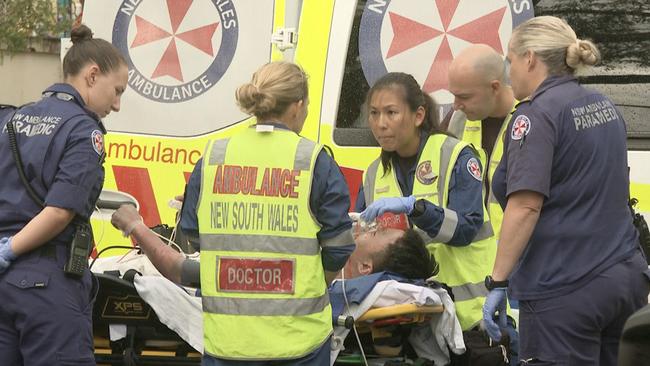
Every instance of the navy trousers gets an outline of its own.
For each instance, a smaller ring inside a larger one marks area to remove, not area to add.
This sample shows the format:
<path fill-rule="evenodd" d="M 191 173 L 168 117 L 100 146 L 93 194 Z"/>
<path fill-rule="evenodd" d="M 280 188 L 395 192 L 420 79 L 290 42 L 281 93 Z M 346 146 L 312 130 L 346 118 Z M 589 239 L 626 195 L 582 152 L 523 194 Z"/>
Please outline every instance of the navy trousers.
<path fill-rule="evenodd" d="M 548 299 L 529 301 L 519 300 L 520 316 L 520 357 L 522 365 L 565 365 L 588 366 L 593 365 L 608 366 L 617 364 L 618 347 L 624 323 L 631 314 L 648 303 L 648 295 L 650 288 L 647 263 L 640 252 L 630 258 L 610 267 L 584 286 L 568 294 Z"/>
<path fill-rule="evenodd" d="M 4 273 L 0 274 L 0 364 L 10 366 L 64 366 L 68 365 L 87 366 L 95 365 L 93 349 L 92 318 L 92 310 L 96 289 L 89 271 L 80 279 L 71 278 L 64 275 L 63 268 L 66 257 L 66 247 L 57 247 L 56 258 L 43 256 L 38 252 L 29 253 L 18 258 Z"/>

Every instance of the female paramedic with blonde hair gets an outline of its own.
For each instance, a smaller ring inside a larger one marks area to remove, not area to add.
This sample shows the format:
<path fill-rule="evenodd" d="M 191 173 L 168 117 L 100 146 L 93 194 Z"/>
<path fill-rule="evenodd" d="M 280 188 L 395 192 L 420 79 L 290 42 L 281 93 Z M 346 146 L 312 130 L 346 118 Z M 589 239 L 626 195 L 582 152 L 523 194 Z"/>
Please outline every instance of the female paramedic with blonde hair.
<path fill-rule="evenodd" d="M 261 67 L 235 94 L 242 110 L 255 115 L 258 122 L 231 137 L 210 142 L 202 159 L 193 172 L 186 190 L 180 225 L 184 232 L 200 243 L 200 271 L 204 318 L 204 349 L 203 365 L 330 365 L 330 339 L 332 318 L 326 284 L 334 277 L 332 273 L 341 269 L 354 248 L 350 220 L 347 214 L 350 202 L 348 188 L 337 165 L 321 146 L 299 135 L 307 116 L 308 98 L 307 76 L 299 66 L 285 62 L 272 62 Z M 166 256 L 151 255 L 156 251 L 171 251 L 143 225 L 135 209 L 124 206 L 113 215 L 113 224 L 133 236 L 165 276 L 180 283 L 191 263 L 184 262 L 180 253 L 170 253 Z"/>
<path fill-rule="evenodd" d="M 515 97 L 521 101 L 514 113 L 505 144 L 506 151 L 492 183 L 495 195 L 505 209 L 497 256 L 493 271 L 485 282 L 491 290 L 484 306 L 484 315 L 489 333 L 494 340 L 500 337 L 499 326 L 493 322 L 494 313 L 504 311 L 506 290 L 520 303 L 521 357 L 529 365 L 615 365 L 622 328 L 627 317 L 648 302 L 648 267 L 640 251 L 638 238 L 627 203 L 629 198 L 625 122 L 611 100 L 598 92 L 582 87 L 573 74 L 583 66 L 595 64 L 601 58 L 597 48 L 589 41 L 579 39 L 567 23 L 557 17 L 543 16 L 525 21 L 514 30 L 509 46 L 510 76 Z"/>
<path fill-rule="evenodd" d="M 84 263 L 90 253 L 79 247 L 73 251 L 70 245 L 77 230 L 90 231 L 87 223 L 104 184 L 104 127 L 101 120 L 112 111 L 119 111 L 121 96 L 127 86 L 127 64 L 118 50 L 107 40 L 93 38 L 90 28 L 82 25 L 71 31 L 72 46 L 63 59 L 64 82 L 47 87 L 39 101 L 21 108 L 12 116 L 0 122 L 0 172 L 2 178 L 0 192 L 0 364 L 38 366 L 95 365 L 93 350 L 92 309 L 97 288 L 88 269 L 83 266 L 72 272 L 67 264 L 72 251 Z M 14 127 L 15 140 L 10 136 L 9 127 Z M 29 195 L 27 185 L 32 187 L 34 198 Z M 19 172 L 17 160 L 21 162 L 23 173 Z"/>

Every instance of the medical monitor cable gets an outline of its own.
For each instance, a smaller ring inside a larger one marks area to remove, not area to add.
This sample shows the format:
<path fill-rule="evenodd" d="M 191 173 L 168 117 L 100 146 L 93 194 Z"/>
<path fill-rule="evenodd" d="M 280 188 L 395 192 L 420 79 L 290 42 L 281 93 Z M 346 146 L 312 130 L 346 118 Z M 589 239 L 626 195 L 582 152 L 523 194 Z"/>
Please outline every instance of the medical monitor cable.
<path fill-rule="evenodd" d="M 355 335 L 355 337 L 360 348 L 360 350 L 362 357 L 365 366 L 368 366 L 367 358 L 366 358 L 361 341 L 356 328 L 356 322 L 353 322 L 352 329 Z M 342 268 L 341 271 L 341 281 L 342 289 L 344 300 L 346 307 L 348 309 L 348 313 L 350 310 L 350 306 L 346 295 L 345 280 L 344 268 Z"/>

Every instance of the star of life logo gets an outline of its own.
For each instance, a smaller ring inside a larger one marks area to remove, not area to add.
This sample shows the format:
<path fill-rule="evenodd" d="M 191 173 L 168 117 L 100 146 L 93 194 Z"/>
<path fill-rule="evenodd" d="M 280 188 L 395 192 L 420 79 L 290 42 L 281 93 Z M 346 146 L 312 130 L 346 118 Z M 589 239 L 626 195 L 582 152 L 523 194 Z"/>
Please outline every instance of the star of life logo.
<path fill-rule="evenodd" d="M 120 6 L 115 19 L 113 30 L 113 43 L 126 58 L 129 68 L 128 81 L 130 88 L 146 98 L 163 103 L 175 103 L 184 102 L 201 95 L 218 83 L 230 66 L 236 50 L 239 30 L 237 14 L 233 2 L 229 0 L 124 0 Z"/>
<path fill-rule="evenodd" d="M 507 52 L 507 43 L 514 27 L 533 16 L 533 8 L 530 0 L 492 0 L 488 1 L 464 0 L 368 0 L 361 18 L 359 34 L 359 52 L 362 68 L 367 81 L 371 85 L 382 76 L 388 72 L 400 71 L 412 74 L 424 90 L 435 98 L 437 104 L 444 105 L 453 103 L 453 96 L 448 90 L 448 67 L 454 57 L 471 44 L 487 44 L 504 56 Z"/>

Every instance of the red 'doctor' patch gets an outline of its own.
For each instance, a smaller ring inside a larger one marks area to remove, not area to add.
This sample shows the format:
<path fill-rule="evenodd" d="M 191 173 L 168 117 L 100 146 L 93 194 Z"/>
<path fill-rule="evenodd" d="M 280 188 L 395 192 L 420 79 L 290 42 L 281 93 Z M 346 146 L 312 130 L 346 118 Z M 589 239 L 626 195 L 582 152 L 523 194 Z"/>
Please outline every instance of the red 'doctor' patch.
<path fill-rule="evenodd" d="M 275 259 L 249 258 L 245 259 L 230 257 L 217 257 L 218 270 L 217 287 L 219 291 L 229 292 L 263 293 L 286 294 L 290 294 L 294 293 L 295 280 L 295 260 L 291 259 Z"/>

